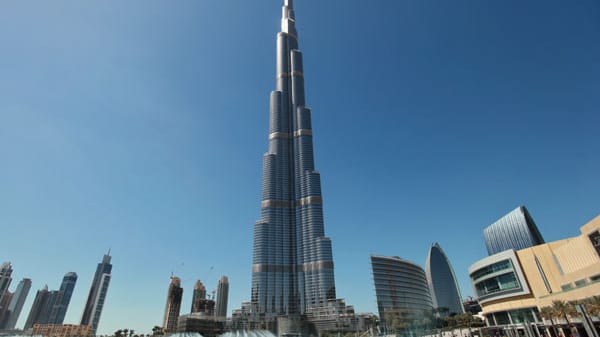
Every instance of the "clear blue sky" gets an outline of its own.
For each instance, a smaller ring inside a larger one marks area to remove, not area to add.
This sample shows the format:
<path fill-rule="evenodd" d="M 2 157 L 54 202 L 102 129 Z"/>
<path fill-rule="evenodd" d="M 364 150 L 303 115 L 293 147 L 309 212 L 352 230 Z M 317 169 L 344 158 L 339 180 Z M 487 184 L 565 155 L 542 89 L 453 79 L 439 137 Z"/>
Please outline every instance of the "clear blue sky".
<path fill-rule="evenodd" d="M 96 265 L 110 247 L 113 253 L 113 277 L 98 333 L 110 333 L 121 327 L 143 332 L 161 324 L 170 272 L 181 276 L 185 288 L 183 311 L 189 310 L 193 283 L 198 277 L 212 290 L 223 273 L 231 282 L 229 312 L 250 296 L 252 229 L 260 214 L 261 160 L 267 146 L 269 92 L 274 88 L 275 36 L 279 28 L 281 1 L 204 0 L 192 1 L 5 1 L 0 11 L 0 260 L 13 261 L 15 280 L 32 277 L 33 287 L 18 325 L 23 325 L 36 291 L 46 283 L 55 290 L 66 271 L 80 274 L 65 322 L 78 323 Z M 316 164 L 322 175 L 326 232 L 333 240 L 338 295 L 361 312 L 376 312 L 369 254 L 396 255 L 423 264 L 430 244 L 437 240 L 452 260 L 464 295 L 472 294 L 467 275 L 468 266 L 486 255 L 481 230 L 522 203 L 528 207 L 547 241 L 577 235 L 579 227 L 600 213 L 600 2 L 593 0 L 569 1 L 547 0 L 522 1 L 428 0 L 332 1 L 296 0 L 297 17 L 305 63 L 307 100 L 313 111 Z"/>

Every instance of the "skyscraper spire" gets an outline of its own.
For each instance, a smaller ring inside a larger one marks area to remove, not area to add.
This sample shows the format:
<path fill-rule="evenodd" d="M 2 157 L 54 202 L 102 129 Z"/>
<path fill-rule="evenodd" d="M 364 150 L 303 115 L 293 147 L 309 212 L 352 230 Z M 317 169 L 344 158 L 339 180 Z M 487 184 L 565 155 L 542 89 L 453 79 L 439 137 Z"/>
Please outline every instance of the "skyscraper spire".
<path fill-rule="evenodd" d="M 263 159 L 263 189 L 261 205 L 261 218 L 254 226 L 254 245 L 251 301 L 256 304 L 258 311 L 268 317 L 287 315 L 309 314 L 323 308 L 332 300 L 336 299 L 331 240 L 325 236 L 324 230 L 320 175 L 314 166 L 311 118 L 311 111 L 305 105 L 304 78 L 302 55 L 299 49 L 292 0 L 284 0 L 281 32 L 277 34 L 277 44 L 276 89 L 271 92 L 269 148 Z"/>
<path fill-rule="evenodd" d="M 293 6 L 293 0 L 285 0 L 285 2 L 282 11 L 282 18 L 281 31 L 285 33 L 290 34 L 297 38 L 297 34 L 295 26 L 295 16 Z"/>

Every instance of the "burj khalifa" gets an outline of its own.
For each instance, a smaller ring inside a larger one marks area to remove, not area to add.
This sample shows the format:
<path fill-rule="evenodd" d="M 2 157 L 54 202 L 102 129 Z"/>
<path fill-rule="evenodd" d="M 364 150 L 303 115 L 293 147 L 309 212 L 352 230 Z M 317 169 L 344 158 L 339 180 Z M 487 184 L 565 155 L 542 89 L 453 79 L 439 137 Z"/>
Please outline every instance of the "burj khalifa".
<path fill-rule="evenodd" d="M 310 314 L 320 310 L 336 299 L 331 240 L 324 234 L 323 207 L 319 172 L 315 171 L 311 122 L 311 110 L 306 108 L 302 54 L 300 50 L 292 0 L 285 0 L 282 10 L 281 31 L 277 35 L 276 89 L 270 94 L 269 150 L 263 157 L 261 219 L 255 223 L 253 254 L 251 301 L 260 313 L 268 317 Z"/>

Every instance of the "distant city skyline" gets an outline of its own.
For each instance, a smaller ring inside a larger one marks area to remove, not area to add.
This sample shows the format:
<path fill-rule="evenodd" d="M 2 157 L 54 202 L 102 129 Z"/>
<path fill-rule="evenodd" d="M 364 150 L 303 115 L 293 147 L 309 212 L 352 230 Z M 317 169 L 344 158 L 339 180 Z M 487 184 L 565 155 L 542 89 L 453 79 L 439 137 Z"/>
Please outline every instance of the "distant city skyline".
<path fill-rule="evenodd" d="M 269 101 L 264 98 L 274 85 L 274 35 L 279 30 L 280 2 L 181 1 L 174 5 L 152 0 L 123 2 L 91 1 L 84 3 L 60 0 L 31 6 L 20 1 L 8 0 L 0 13 L 0 93 L 0 218 L 3 252 L 0 262 L 10 261 L 13 267 L 11 292 L 23 277 L 33 281 L 16 327 L 23 327 L 38 289 L 58 289 L 66 271 L 75 271 L 79 277 L 63 322 L 79 324 L 99 257 L 111 247 L 116 261 L 97 333 L 108 334 L 125 327 L 148 333 L 162 323 L 168 275 L 173 272 L 181 278 L 185 312 L 191 307 L 191 291 L 197 278 L 212 283 L 225 274 L 230 280 L 228 311 L 251 299 L 252 230 L 260 204 L 261 156 L 267 147 Z M 430 242 L 438 241 L 451 261 L 464 297 L 473 295 L 467 267 L 487 256 L 482 230 L 519 205 L 526 205 L 547 242 L 577 235 L 579 227 L 598 215 L 600 120 L 599 3 L 592 0 L 566 4 L 560 1 L 440 2 L 413 0 L 390 2 L 382 7 L 350 0 L 342 8 L 335 2 L 295 1 L 306 75 L 315 135 L 315 161 L 322 177 L 325 235 L 332 239 L 336 292 L 359 312 L 377 312 L 369 255 L 400 256 L 423 266 Z"/>

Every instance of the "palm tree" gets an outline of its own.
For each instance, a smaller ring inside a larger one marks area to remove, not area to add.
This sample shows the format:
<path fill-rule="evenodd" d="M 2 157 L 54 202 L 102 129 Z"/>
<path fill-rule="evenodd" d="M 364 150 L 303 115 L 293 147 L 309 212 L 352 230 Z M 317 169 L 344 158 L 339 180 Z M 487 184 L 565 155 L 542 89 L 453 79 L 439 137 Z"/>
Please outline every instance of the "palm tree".
<path fill-rule="evenodd" d="M 554 323 L 553 319 L 555 315 L 554 311 L 552 307 L 546 306 L 547 307 L 542 307 L 539 312 L 541 316 L 544 320 L 549 320 L 551 324 L 552 329 L 554 333 L 554 336 L 558 337 L 558 334 L 555 323 Z"/>
<path fill-rule="evenodd" d="M 572 330 L 573 326 L 572 322 L 567 318 L 570 316 L 576 316 L 578 313 L 574 307 L 571 303 L 559 300 L 552 301 L 552 308 L 554 312 L 555 317 L 564 318 L 570 330 Z"/>
<path fill-rule="evenodd" d="M 594 297 L 587 298 L 584 302 L 585 308 L 589 315 L 593 316 L 600 317 L 600 296 L 592 296 Z"/>

